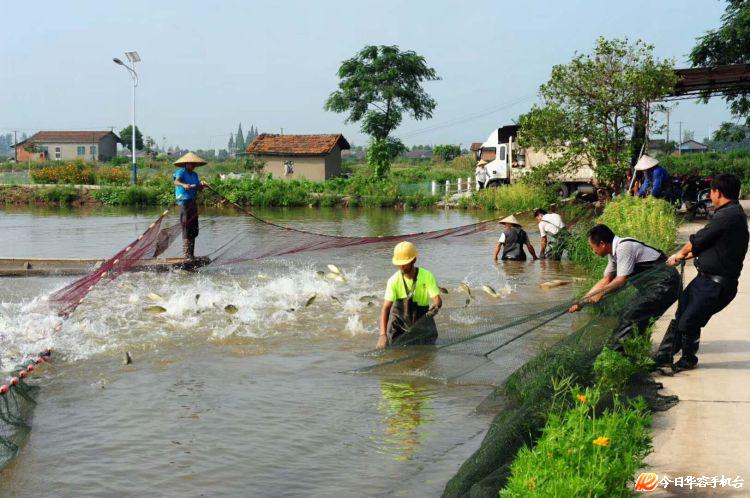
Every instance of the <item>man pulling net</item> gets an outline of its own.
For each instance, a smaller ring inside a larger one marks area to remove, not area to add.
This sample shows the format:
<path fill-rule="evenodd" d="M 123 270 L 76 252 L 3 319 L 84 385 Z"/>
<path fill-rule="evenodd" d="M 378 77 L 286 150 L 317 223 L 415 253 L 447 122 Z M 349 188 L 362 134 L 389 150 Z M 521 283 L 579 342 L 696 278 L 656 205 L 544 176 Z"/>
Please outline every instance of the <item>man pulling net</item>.
<path fill-rule="evenodd" d="M 206 182 L 200 180 L 194 169 L 207 163 L 196 154 L 189 152 L 173 163 L 180 168 L 173 174 L 176 201 L 181 206 L 180 223 L 182 228 L 183 250 L 185 259 L 194 259 L 195 240 L 199 233 L 197 198 L 197 192 L 208 186 Z"/>

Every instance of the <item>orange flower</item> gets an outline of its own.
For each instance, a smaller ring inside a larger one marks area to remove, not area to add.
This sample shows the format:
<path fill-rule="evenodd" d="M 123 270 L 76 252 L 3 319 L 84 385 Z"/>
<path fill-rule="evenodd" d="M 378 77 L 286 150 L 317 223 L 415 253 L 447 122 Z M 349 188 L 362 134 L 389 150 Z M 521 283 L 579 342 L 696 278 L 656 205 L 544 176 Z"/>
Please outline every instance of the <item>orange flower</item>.
<path fill-rule="evenodd" d="M 576 394 L 576 398 L 582 403 L 586 403 L 588 399 L 586 395 L 580 394 Z"/>
<path fill-rule="evenodd" d="M 608 446 L 610 441 L 611 440 L 607 437 L 601 436 L 592 441 L 592 445 L 593 444 L 597 446 Z"/>

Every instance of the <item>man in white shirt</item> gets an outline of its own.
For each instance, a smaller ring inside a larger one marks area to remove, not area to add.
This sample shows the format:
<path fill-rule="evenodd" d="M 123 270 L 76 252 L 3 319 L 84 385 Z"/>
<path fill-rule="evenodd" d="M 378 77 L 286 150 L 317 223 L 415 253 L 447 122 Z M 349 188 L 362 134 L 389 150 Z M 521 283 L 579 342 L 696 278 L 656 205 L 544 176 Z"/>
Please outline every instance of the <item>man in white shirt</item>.
<path fill-rule="evenodd" d="M 481 189 L 485 188 L 488 177 L 486 167 L 487 161 L 481 159 L 477 164 L 475 171 L 475 178 L 480 190 Z"/>
<path fill-rule="evenodd" d="M 545 210 L 540 208 L 535 210 L 533 214 L 538 223 L 541 241 L 540 254 L 540 259 L 547 259 L 560 260 L 564 250 L 564 246 L 567 239 L 568 233 L 564 223 L 560 215 L 556 213 L 549 213 Z"/>

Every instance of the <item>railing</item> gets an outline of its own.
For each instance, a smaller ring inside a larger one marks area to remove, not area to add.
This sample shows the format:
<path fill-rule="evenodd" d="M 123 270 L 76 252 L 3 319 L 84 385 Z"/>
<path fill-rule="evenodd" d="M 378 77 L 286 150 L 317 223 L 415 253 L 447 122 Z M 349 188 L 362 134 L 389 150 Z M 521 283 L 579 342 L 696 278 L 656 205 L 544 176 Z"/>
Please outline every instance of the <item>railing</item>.
<path fill-rule="evenodd" d="M 441 184 L 435 181 L 431 181 L 431 195 L 448 195 L 464 193 L 469 193 L 475 190 L 479 190 L 479 185 L 476 180 L 470 177 L 465 178 L 467 179 L 459 178 L 454 182 L 449 181 L 451 180 L 446 180 L 444 184 Z"/>

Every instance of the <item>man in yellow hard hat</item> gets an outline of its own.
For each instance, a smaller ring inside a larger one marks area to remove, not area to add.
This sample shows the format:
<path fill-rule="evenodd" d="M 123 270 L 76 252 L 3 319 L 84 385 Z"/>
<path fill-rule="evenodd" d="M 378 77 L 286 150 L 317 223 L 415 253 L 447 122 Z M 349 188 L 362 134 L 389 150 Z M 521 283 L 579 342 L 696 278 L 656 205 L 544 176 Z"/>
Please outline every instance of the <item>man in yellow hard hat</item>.
<path fill-rule="evenodd" d="M 383 348 L 387 346 L 425 345 L 434 344 L 438 334 L 434 317 L 442 305 L 439 288 L 432 273 L 425 269 L 416 267 L 417 249 L 411 242 L 403 241 L 395 246 L 392 263 L 400 269 L 388 280 L 379 324 L 380 333 L 377 348 Z"/>
<path fill-rule="evenodd" d="M 189 152 L 173 163 L 179 168 L 173 175 L 177 203 L 181 206 L 180 222 L 182 227 L 183 250 L 185 259 L 194 259 L 195 238 L 197 238 L 199 231 L 197 201 L 197 192 L 203 189 L 207 184 L 199 179 L 198 174 L 194 171 L 196 167 L 205 165 L 206 161 L 194 153 Z"/>

